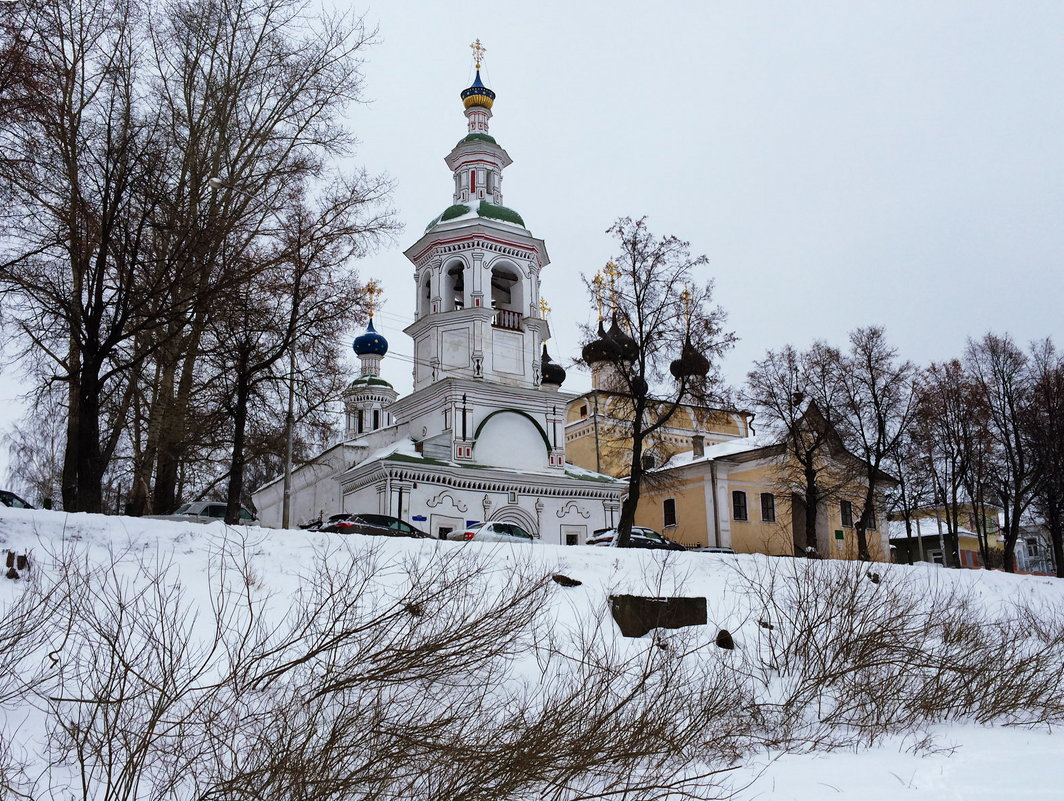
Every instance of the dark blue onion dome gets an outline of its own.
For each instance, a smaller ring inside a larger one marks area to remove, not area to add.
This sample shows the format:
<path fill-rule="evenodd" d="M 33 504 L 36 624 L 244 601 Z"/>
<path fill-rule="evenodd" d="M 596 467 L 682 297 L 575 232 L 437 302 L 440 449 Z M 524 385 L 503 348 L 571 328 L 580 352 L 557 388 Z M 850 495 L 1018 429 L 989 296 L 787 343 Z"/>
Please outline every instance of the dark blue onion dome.
<path fill-rule="evenodd" d="M 707 375 L 711 366 L 709 361 L 704 354 L 699 351 L 687 340 L 682 348 L 680 358 L 670 363 L 670 371 L 675 378 L 679 380 L 686 377 L 703 377 Z"/>
<path fill-rule="evenodd" d="M 384 356 L 388 350 L 388 343 L 386 339 L 376 331 L 373 325 L 373 321 L 371 316 L 366 332 L 354 339 L 352 347 L 357 356 L 373 355 Z"/>
<path fill-rule="evenodd" d="M 606 335 L 615 342 L 619 348 L 620 352 L 620 360 L 627 362 L 633 362 L 637 360 L 639 355 L 639 349 L 638 345 L 634 339 L 623 331 L 618 324 L 616 312 L 613 315 L 611 327 Z"/>
<path fill-rule="evenodd" d="M 476 76 L 472 85 L 461 92 L 461 98 L 466 109 L 475 106 L 481 106 L 488 109 L 492 107 L 496 94 L 482 83 L 479 70 L 479 67 L 476 72 Z"/>
<path fill-rule="evenodd" d="M 545 342 L 542 347 L 541 369 L 542 383 L 555 386 L 560 386 L 564 381 L 566 377 L 566 370 L 558 364 L 552 361 L 547 350 Z"/>
<path fill-rule="evenodd" d="M 589 365 L 599 362 L 612 361 L 620 357 L 621 351 L 620 346 L 611 338 L 607 334 L 600 319 L 598 329 L 598 338 L 586 344 L 582 350 L 582 357 L 584 362 Z"/>

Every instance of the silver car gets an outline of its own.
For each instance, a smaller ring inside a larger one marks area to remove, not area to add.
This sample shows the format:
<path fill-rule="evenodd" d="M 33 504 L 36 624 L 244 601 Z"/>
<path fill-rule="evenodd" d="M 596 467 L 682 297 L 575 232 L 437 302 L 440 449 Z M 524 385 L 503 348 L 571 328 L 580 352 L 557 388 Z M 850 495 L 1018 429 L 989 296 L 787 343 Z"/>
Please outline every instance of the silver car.
<path fill-rule="evenodd" d="M 223 520 L 226 512 L 227 504 L 223 502 L 207 502 L 202 501 L 182 504 L 171 515 L 157 515 L 149 516 L 153 519 L 157 519 L 208 523 Z M 248 510 L 242 505 L 239 510 L 239 525 L 258 525 L 260 521 Z"/>
<path fill-rule="evenodd" d="M 454 530 L 447 535 L 447 539 L 483 542 L 504 542 L 532 544 L 535 537 L 517 524 L 499 521 L 478 523 Z"/>

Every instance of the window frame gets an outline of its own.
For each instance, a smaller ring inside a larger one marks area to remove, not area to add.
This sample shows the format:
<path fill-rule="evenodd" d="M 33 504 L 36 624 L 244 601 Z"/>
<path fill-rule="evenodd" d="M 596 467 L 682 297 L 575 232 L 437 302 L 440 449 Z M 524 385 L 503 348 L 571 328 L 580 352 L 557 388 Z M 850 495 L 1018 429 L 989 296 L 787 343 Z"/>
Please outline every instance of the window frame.
<path fill-rule="evenodd" d="M 853 528 L 854 526 L 853 507 L 851 502 L 847 500 L 840 500 L 840 521 L 843 528 Z"/>
<path fill-rule="evenodd" d="M 663 500 L 662 508 L 663 522 L 663 528 L 677 527 L 677 515 L 675 498 L 667 498 Z"/>
<path fill-rule="evenodd" d="M 762 522 L 768 522 L 772 523 L 776 522 L 776 516 L 775 497 L 773 493 L 769 492 L 760 492 L 761 516 Z M 768 502 L 768 506 L 766 508 L 766 498 Z"/>
<path fill-rule="evenodd" d="M 742 490 L 732 490 L 732 514 L 733 520 L 740 521 L 749 521 L 749 513 L 747 499 L 747 493 Z M 740 506 L 742 514 L 740 514 Z"/>

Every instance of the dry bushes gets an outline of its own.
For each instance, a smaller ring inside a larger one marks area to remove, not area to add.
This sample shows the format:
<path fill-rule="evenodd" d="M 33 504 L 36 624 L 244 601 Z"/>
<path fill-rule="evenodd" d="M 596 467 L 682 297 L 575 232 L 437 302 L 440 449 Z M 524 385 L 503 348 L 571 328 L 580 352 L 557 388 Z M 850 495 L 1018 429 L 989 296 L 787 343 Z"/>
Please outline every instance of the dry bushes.
<path fill-rule="evenodd" d="M 1064 720 L 1064 610 L 1010 607 L 997 609 L 982 605 L 974 594 L 905 569 L 884 570 L 874 582 L 866 564 L 842 562 L 815 563 L 804 560 L 757 562 L 739 570 L 756 614 L 768 625 L 757 628 L 759 641 L 747 663 L 761 685 L 761 693 L 774 699 L 760 707 L 774 729 L 766 731 L 766 742 L 787 747 L 808 748 L 869 743 L 886 734 L 916 730 L 937 722 L 965 719 L 982 723 L 1033 724 Z"/>
<path fill-rule="evenodd" d="M 725 660 L 696 658 L 700 646 L 682 632 L 619 644 L 598 611 L 576 627 L 554 625 L 547 612 L 551 593 L 563 592 L 540 567 L 486 560 L 470 549 L 440 549 L 396 565 L 374 550 L 319 552 L 289 597 L 271 597 L 250 567 L 249 546 L 238 541 L 215 556 L 209 595 L 182 583 L 172 565 L 119 555 L 97 568 L 66 554 L 57 557 L 52 582 L 27 588 L 26 597 L 48 598 L 49 616 L 26 615 L 22 631 L 37 646 L 1 655 L 23 668 L 44 665 L 39 681 L 6 707 L 24 716 L 20 732 L 8 725 L 1 744 L 34 742 L 39 752 L 10 755 L 2 792 L 34 798 L 199 799 L 203 801 L 421 798 L 454 801 L 542 798 L 554 801 L 595 798 L 713 797 L 716 777 L 706 758 L 725 759 L 742 749 L 735 731 L 713 732 L 712 752 L 705 752 L 707 733 L 729 715 L 742 691 Z"/>

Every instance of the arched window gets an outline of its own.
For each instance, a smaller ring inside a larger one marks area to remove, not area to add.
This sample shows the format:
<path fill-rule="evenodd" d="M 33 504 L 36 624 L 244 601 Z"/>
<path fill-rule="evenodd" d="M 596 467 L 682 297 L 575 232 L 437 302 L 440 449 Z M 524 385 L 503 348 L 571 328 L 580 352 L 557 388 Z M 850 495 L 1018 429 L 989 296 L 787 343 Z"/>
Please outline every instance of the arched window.
<path fill-rule="evenodd" d="M 431 313 L 431 273 L 426 273 L 422 283 L 421 292 L 421 315 Z"/>
<path fill-rule="evenodd" d="M 511 264 L 504 263 L 492 268 L 491 284 L 492 308 L 506 309 L 524 313 L 521 281 L 517 269 Z"/>
<path fill-rule="evenodd" d="M 463 309 L 465 304 L 464 273 L 464 264 L 460 261 L 454 261 L 448 267 L 446 273 L 446 288 L 443 311 Z"/>

